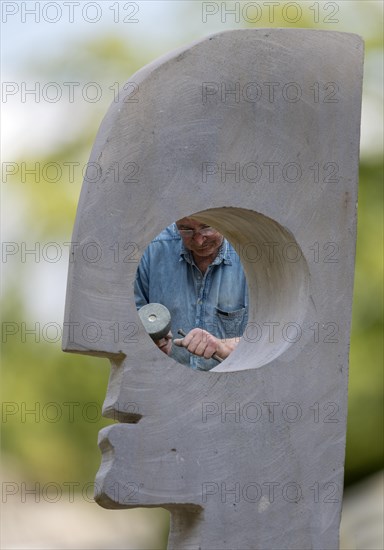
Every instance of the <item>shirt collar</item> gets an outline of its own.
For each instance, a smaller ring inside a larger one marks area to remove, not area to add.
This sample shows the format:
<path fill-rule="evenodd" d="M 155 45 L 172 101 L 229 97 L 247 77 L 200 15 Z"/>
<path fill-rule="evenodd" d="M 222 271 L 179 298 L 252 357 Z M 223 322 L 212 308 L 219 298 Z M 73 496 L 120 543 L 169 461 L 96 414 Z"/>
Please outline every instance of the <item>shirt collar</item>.
<path fill-rule="evenodd" d="M 229 245 L 228 241 L 224 238 L 222 243 L 218 251 L 218 253 L 211 265 L 218 265 L 223 262 L 226 265 L 232 265 L 232 261 L 230 255 Z M 180 257 L 179 262 L 184 260 L 188 262 L 186 263 L 194 264 L 193 257 L 191 251 L 186 248 L 180 236 L 181 249 L 180 247 Z"/>

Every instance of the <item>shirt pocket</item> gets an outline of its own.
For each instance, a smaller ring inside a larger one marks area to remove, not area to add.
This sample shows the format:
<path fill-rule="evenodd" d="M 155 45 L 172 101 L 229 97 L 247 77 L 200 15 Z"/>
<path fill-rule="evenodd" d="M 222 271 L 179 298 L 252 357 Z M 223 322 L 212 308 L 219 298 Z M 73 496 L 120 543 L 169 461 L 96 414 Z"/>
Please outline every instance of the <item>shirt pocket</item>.
<path fill-rule="evenodd" d="M 242 336 L 247 322 L 247 310 L 246 306 L 241 308 L 233 311 L 226 311 L 216 307 L 217 330 L 218 336 L 221 338 L 233 338 Z"/>

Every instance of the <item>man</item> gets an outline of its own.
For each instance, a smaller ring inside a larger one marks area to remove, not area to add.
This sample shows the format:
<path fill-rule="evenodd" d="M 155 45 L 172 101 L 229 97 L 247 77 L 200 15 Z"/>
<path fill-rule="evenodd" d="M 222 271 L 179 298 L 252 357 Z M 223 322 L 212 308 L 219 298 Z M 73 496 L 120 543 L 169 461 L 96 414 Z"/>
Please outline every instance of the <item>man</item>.
<path fill-rule="evenodd" d="M 138 309 L 149 302 L 157 302 L 166 306 L 170 311 L 172 320 L 171 333 L 157 343 L 158 347 L 178 361 L 195 369 L 209 370 L 218 364 L 211 356 L 215 354 L 224 359 L 235 349 L 247 323 L 248 313 L 248 296 L 246 280 L 239 257 L 230 244 L 217 230 L 187 216 L 168 227 L 152 241 L 145 251 L 138 268 L 135 284 L 135 298 Z M 182 339 L 171 340 L 172 334 L 176 334 L 180 328 L 188 334 Z"/>

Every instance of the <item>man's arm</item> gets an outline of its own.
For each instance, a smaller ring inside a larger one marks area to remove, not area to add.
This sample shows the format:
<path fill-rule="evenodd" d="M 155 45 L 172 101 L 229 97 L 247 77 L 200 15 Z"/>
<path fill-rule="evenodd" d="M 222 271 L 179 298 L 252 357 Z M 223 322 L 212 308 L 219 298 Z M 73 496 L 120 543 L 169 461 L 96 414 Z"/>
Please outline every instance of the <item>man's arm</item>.
<path fill-rule="evenodd" d="M 148 268 L 148 264 L 145 251 L 143 256 L 140 261 L 137 271 L 134 286 L 134 292 L 136 307 L 138 309 L 145 305 L 149 302 L 149 285 Z"/>
<path fill-rule="evenodd" d="M 227 358 L 237 346 L 240 340 L 239 337 L 224 339 L 219 339 L 203 329 L 195 328 L 188 333 L 183 339 L 175 339 L 174 344 L 178 346 L 186 348 L 190 352 L 196 355 L 209 359 L 215 354 L 216 354 L 223 359 Z"/>

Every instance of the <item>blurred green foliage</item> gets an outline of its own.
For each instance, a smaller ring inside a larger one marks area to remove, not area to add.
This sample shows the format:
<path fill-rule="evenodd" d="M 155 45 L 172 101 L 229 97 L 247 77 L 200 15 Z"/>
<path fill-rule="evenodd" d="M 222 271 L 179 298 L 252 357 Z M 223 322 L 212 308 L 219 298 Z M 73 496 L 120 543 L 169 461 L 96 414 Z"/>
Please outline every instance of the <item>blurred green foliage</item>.
<path fill-rule="evenodd" d="M 383 189 L 383 166 L 379 158 L 370 162 L 361 162 L 360 173 L 358 211 L 358 229 L 351 339 L 349 382 L 349 403 L 347 433 L 346 464 L 346 484 L 351 483 L 383 467 L 383 314 Z"/>

